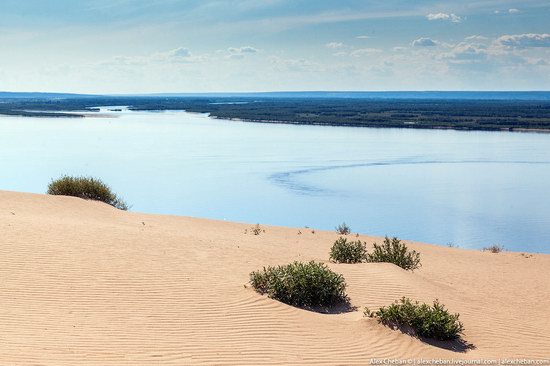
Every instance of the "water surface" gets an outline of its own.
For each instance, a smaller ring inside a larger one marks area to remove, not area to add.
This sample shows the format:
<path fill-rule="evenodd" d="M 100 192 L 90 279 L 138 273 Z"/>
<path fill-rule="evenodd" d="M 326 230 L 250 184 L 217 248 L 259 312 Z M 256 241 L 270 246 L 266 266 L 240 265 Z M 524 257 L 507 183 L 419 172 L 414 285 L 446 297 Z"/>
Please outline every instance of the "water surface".
<path fill-rule="evenodd" d="M 497 243 L 511 250 L 550 253 L 550 247 L 550 135 L 531 133 L 356 128 L 246 123 L 212 119 L 204 115 L 181 112 L 122 112 L 109 112 L 113 117 L 76 119 L 11 117 L 0 116 L 0 189 L 43 193 L 52 177 L 64 174 L 97 176 L 106 181 L 138 211 L 203 217 L 257 223 L 331 229 L 344 220 L 356 231 L 377 235 L 397 236 L 412 240 L 477 248 Z"/>

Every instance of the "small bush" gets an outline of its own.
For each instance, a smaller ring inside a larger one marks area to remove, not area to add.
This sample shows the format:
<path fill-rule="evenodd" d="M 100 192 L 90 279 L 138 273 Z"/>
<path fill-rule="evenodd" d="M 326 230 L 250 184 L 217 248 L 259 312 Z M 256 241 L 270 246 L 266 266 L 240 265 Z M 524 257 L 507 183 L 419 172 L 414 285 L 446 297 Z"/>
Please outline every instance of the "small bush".
<path fill-rule="evenodd" d="M 341 235 L 348 235 L 351 233 L 351 229 L 345 222 L 336 227 L 336 232 Z"/>
<path fill-rule="evenodd" d="M 84 199 L 95 200 L 103 202 L 122 210 L 128 210 L 128 205 L 111 191 L 110 187 L 98 179 L 89 177 L 76 177 L 64 176 L 51 182 L 48 187 L 47 194 L 54 195 L 74 196 Z"/>
<path fill-rule="evenodd" d="M 453 340 L 459 338 L 463 330 L 463 325 L 459 320 L 459 314 L 451 314 L 445 307 L 436 300 L 432 306 L 426 304 L 412 303 L 410 299 L 403 297 L 402 299 L 387 307 L 383 307 L 374 313 L 365 308 L 365 316 L 378 319 L 379 322 L 387 326 L 393 327 L 402 326 L 409 326 L 418 336 L 440 340 Z"/>
<path fill-rule="evenodd" d="M 258 224 L 255 225 L 255 226 L 251 228 L 252 233 L 257 236 L 258 235 L 259 235 L 263 232 L 261 231 L 265 232 L 265 230 L 262 230 L 261 226 Z"/>
<path fill-rule="evenodd" d="M 500 245 L 496 244 L 493 245 L 488 247 L 483 248 L 483 251 L 488 251 L 492 253 L 499 253 L 503 251 L 504 251 L 504 247 Z"/>
<path fill-rule="evenodd" d="M 359 241 L 361 240 L 348 242 L 346 238 L 341 237 L 337 240 L 336 240 L 331 249 L 330 256 L 330 260 L 337 263 L 360 263 L 366 261 L 367 255 L 366 243 Z"/>
<path fill-rule="evenodd" d="M 420 261 L 420 254 L 413 250 L 409 251 L 406 245 L 402 241 L 395 237 L 390 240 L 388 237 L 385 237 L 384 243 L 381 245 L 374 243 L 372 253 L 367 254 L 367 262 L 385 262 L 392 263 L 406 270 L 412 270 L 417 269 L 421 266 Z"/>
<path fill-rule="evenodd" d="M 265 268 L 261 271 L 255 271 L 250 274 L 250 283 L 255 290 L 261 294 L 267 294 L 269 297 L 290 305 L 308 308 L 317 307 L 328 307 L 349 301 L 345 291 L 346 285 L 345 280 L 343 276 L 332 271 L 324 264 L 312 261 L 308 263 L 295 262 L 287 265 Z"/>

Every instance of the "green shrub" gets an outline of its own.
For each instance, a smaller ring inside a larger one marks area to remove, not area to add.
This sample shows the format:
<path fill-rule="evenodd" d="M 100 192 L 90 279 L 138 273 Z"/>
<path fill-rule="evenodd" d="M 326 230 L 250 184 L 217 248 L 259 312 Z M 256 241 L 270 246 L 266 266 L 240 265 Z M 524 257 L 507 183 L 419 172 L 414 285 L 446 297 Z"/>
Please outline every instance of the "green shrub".
<path fill-rule="evenodd" d="M 345 222 L 336 227 L 336 232 L 341 235 L 347 235 L 351 233 L 351 229 Z"/>
<path fill-rule="evenodd" d="M 372 253 L 367 254 L 367 262 L 386 262 L 395 264 L 406 270 L 413 270 L 418 268 L 421 266 L 420 261 L 420 254 L 413 250 L 409 251 L 406 245 L 402 241 L 395 237 L 390 240 L 388 237 L 385 237 L 384 243 L 381 245 L 374 243 Z"/>
<path fill-rule="evenodd" d="M 91 200 L 95 200 L 103 202 L 122 210 L 128 210 L 128 205 L 111 191 L 110 187 L 98 179 L 90 177 L 80 177 L 62 176 L 62 177 L 51 182 L 48 187 L 47 194 L 54 195 L 72 196 Z"/>
<path fill-rule="evenodd" d="M 366 243 L 359 241 L 350 241 L 348 242 L 346 238 L 341 237 L 336 240 L 331 249 L 330 256 L 330 260 L 337 263 L 360 263 L 366 261 L 367 255 Z"/>
<path fill-rule="evenodd" d="M 488 251 L 492 253 L 499 253 L 503 251 L 504 251 L 504 247 L 500 245 L 496 244 L 493 245 L 488 247 L 483 248 L 483 251 Z"/>
<path fill-rule="evenodd" d="M 445 307 L 436 300 L 432 306 L 426 304 L 412 303 L 410 299 L 403 297 L 402 299 L 387 307 L 383 307 L 375 312 L 365 309 L 365 316 L 378 319 L 379 322 L 389 327 L 408 326 L 419 336 L 439 340 L 453 340 L 459 338 L 463 330 L 463 325 L 459 320 L 459 314 L 451 314 Z"/>
<path fill-rule="evenodd" d="M 252 233 L 257 236 L 258 235 L 259 235 L 263 232 L 261 231 L 265 232 L 265 230 L 263 230 L 259 224 L 256 224 L 255 226 L 251 228 Z"/>
<path fill-rule="evenodd" d="M 290 305 L 308 308 L 317 307 L 328 307 L 343 303 L 348 303 L 348 298 L 345 291 L 346 285 L 345 280 L 343 276 L 332 271 L 324 264 L 312 261 L 308 263 L 295 262 L 287 265 L 265 268 L 261 271 L 255 271 L 250 274 L 250 283 L 255 290 L 261 294 L 267 294 L 269 297 Z"/>

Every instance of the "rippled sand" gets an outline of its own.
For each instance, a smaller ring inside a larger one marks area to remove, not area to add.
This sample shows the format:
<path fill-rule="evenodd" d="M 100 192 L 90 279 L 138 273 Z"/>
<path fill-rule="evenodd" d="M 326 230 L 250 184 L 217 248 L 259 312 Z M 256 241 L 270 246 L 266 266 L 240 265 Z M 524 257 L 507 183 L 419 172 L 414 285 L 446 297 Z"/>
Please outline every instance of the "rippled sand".
<path fill-rule="evenodd" d="M 264 226 L 265 232 L 257 236 L 251 234 L 250 225 L 181 217 L 122 212 L 102 204 L 73 198 L 6 192 L 0 192 L 0 365 L 176 365 L 199 364 L 232 365 L 298 364 L 319 365 L 368 365 L 371 358 L 501 358 L 505 357 L 550 358 L 550 255 L 506 253 L 497 254 L 412 243 L 411 247 L 421 252 L 423 267 L 411 274 L 391 264 L 328 264 L 332 269 L 343 274 L 347 281 L 350 298 L 357 311 L 338 314 L 321 314 L 291 307 L 257 294 L 246 286 L 249 272 L 265 265 L 284 264 L 294 260 L 315 260 L 327 262 L 329 249 L 337 235 L 331 232 Z M 459 312 L 466 329 L 464 343 L 429 344 L 363 318 L 362 308 L 386 305 L 403 296 L 428 302 L 437 298 L 453 312 Z M 370 243 L 381 238 L 360 236 Z"/>

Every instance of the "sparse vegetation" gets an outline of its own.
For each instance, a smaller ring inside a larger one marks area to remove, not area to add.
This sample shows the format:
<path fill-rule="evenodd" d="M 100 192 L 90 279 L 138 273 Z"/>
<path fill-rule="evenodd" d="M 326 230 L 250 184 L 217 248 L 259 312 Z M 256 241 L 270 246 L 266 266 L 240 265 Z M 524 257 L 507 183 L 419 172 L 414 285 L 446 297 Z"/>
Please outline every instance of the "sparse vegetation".
<path fill-rule="evenodd" d="M 372 318 L 376 318 L 380 323 L 393 328 L 400 327 L 409 327 L 414 331 L 417 336 L 441 340 L 453 340 L 459 338 L 463 330 L 463 325 L 459 320 L 459 314 L 451 314 L 437 299 L 432 306 L 426 304 L 414 303 L 409 299 L 404 297 L 400 300 L 389 306 L 381 308 L 375 312 L 365 309 L 365 316 Z"/>
<path fill-rule="evenodd" d="M 262 230 L 262 229 L 259 224 L 257 224 L 252 228 L 251 229 L 252 233 L 255 235 L 259 235 L 263 232 L 261 231 L 265 232 L 265 230 Z"/>
<path fill-rule="evenodd" d="M 100 201 L 122 210 L 128 210 L 128 205 L 124 201 L 111 191 L 111 188 L 100 180 L 92 177 L 80 177 L 62 176 L 62 177 L 51 182 L 48 187 L 47 194 L 54 195 L 59 195 L 79 197 L 79 198 Z"/>
<path fill-rule="evenodd" d="M 406 270 L 413 270 L 417 269 L 421 266 L 419 253 L 413 250 L 409 251 L 405 243 L 404 243 L 399 239 L 395 237 L 390 240 L 388 237 L 385 237 L 384 243 L 381 245 L 374 243 L 372 253 L 367 254 L 367 262 L 385 262 L 392 263 Z"/>
<path fill-rule="evenodd" d="M 255 290 L 261 294 L 267 294 L 269 297 L 290 305 L 308 308 L 319 307 L 328 307 L 343 303 L 348 303 L 348 298 L 345 291 L 346 287 L 345 280 L 343 276 L 332 271 L 324 264 L 312 261 L 308 263 L 294 262 L 290 264 L 281 266 L 264 268 L 260 271 L 255 271 L 250 274 L 250 283 Z"/>
<path fill-rule="evenodd" d="M 343 223 L 337 226 L 336 228 L 336 232 L 340 235 L 348 235 L 351 233 L 351 229 L 344 221 Z"/>
<path fill-rule="evenodd" d="M 367 254 L 366 243 L 359 240 L 355 241 L 347 241 L 347 238 L 341 237 L 336 240 L 331 249 L 330 256 L 330 260 L 337 263 L 349 263 L 347 264 L 365 262 L 367 259 Z"/>
<path fill-rule="evenodd" d="M 498 244 L 494 244 L 494 245 L 487 247 L 483 248 L 483 251 L 487 251 L 493 253 L 500 253 L 505 250 L 503 246 Z"/>

